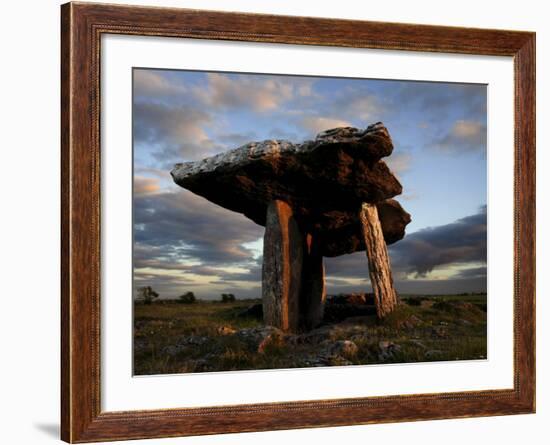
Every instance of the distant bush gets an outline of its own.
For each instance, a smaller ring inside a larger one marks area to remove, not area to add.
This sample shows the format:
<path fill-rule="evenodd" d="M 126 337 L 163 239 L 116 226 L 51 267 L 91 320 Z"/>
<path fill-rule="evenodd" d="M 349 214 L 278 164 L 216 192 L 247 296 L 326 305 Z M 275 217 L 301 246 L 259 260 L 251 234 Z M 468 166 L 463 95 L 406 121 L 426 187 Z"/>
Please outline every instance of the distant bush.
<path fill-rule="evenodd" d="M 405 299 L 406 303 L 411 306 L 421 306 L 422 300 L 421 298 L 416 298 L 412 297 L 414 298 L 409 298 Z"/>
<path fill-rule="evenodd" d="M 196 302 L 196 298 L 193 292 L 185 292 L 187 293 L 181 295 L 179 298 L 179 303 L 184 304 L 192 304 Z"/>
<path fill-rule="evenodd" d="M 144 286 L 137 289 L 137 296 L 136 300 L 145 304 L 150 304 L 156 299 L 159 297 L 159 294 L 153 290 L 151 286 Z"/>
<path fill-rule="evenodd" d="M 230 293 L 229 294 L 223 293 L 225 294 L 221 294 L 221 301 L 224 303 L 235 302 L 236 300 L 236 299 L 235 295 Z"/>

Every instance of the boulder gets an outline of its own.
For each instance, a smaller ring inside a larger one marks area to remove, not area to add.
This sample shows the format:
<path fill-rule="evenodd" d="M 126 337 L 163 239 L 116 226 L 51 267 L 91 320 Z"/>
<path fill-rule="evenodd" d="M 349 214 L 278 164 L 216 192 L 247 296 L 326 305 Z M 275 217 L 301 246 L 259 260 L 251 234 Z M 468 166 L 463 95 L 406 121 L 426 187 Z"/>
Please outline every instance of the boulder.
<path fill-rule="evenodd" d="M 234 334 L 241 340 L 254 352 L 263 353 L 270 347 L 276 347 L 284 345 L 288 336 L 278 328 L 268 326 L 263 327 L 245 328 L 238 331 Z"/>
<path fill-rule="evenodd" d="M 349 358 L 354 356 L 358 353 L 358 348 L 356 344 L 352 341 L 348 340 L 339 340 L 330 346 L 329 351 L 330 355 L 336 356 L 340 356 L 345 358 Z"/>

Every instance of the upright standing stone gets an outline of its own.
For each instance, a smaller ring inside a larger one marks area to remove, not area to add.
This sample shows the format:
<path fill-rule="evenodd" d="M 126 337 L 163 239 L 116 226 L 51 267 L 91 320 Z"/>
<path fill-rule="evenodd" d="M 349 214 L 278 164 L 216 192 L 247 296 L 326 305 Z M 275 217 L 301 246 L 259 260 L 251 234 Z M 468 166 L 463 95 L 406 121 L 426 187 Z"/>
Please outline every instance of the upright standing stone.
<path fill-rule="evenodd" d="M 323 318 L 326 295 L 325 282 L 325 273 L 321 248 L 318 238 L 309 233 L 306 236 L 304 258 L 302 276 L 302 290 L 300 300 L 300 312 L 302 316 L 301 324 L 308 330 L 314 328 L 322 322 Z"/>
<path fill-rule="evenodd" d="M 397 303 L 397 296 L 394 288 L 390 264 L 387 249 L 382 230 L 378 214 L 377 206 L 375 204 L 363 203 L 360 212 L 360 219 L 364 236 L 369 269 L 370 278 L 374 295 L 377 314 L 378 318 L 383 318 L 388 314 L 393 311 Z"/>
<path fill-rule="evenodd" d="M 270 325 L 286 331 L 294 332 L 298 330 L 299 324 L 299 307 L 304 251 L 304 239 L 293 215 L 291 207 L 283 201 L 276 200 L 269 203 L 267 209 L 262 274 L 262 294 L 264 321 L 266 325 Z"/>

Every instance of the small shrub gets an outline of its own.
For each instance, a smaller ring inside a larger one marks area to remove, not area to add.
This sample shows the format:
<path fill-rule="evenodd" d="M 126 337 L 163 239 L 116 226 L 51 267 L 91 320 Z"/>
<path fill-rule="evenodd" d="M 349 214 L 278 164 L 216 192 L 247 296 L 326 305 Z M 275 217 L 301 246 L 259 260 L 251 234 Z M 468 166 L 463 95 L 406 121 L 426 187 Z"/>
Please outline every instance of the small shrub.
<path fill-rule="evenodd" d="M 230 293 L 229 294 L 223 293 L 225 294 L 221 294 L 221 301 L 224 303 L 235 302 L 236 300 L 236 299 L 235 295 Z"/>
<path fill-rule="evenodd" d="M 456 305 L 451 302 L 445 301 L 438 301 L 431 307 L 435 310 L 447 312 L 452 313 L 456 313 L 457 309 Z"/>
<path fill-rule="evenodd" d="M 192 304 L 196 302 L 196 298 L 193 292 L 186 292 L 179 297 L 179 302 L 182 304 Z"/>
<path fill-rule="evenodd" d="M 421 298 L 408 298 L 404 301 L 410 306 L 421 306 L 422 300 Z"/>

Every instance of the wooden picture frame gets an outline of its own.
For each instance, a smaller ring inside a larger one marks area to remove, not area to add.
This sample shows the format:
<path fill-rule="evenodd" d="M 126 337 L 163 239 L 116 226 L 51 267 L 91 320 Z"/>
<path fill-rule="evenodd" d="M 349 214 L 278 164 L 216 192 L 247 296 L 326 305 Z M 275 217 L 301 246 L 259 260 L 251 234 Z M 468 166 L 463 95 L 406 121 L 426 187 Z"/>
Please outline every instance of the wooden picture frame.
<path fill-rule="evenodd" d="M 61 7 L 61 140 L 62 258 L 61 341 L 61 437 L 68 442 L 86 442 L 330 426 L 527 413 L 535 412 L 535 34 L 528 32 L 476 29 L 313 18 L 82 3 L 69 3 Z M 365 48 L 507 56 L 514 57 L 515 83 L 514 304 L 514 389 L 324 400 L 125 412 L 102 412 L 100 402 L 100 121 L 100 38 L 105 33 L 118 34 Z"/>

